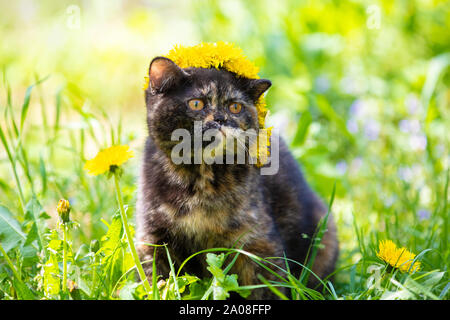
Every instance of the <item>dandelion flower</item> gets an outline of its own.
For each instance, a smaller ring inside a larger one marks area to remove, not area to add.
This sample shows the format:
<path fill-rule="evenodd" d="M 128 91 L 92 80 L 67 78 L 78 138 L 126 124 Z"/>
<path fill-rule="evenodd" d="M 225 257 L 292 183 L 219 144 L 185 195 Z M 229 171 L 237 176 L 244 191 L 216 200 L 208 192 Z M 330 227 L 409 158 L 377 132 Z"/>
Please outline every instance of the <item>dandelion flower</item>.
<path fill-rule="evenodd" d="M 234 73 L 238 76 L 249 78 L 259 78 L 257 74 L 259 70 L 243 53 L 242 49 L 239 48 L 230 43 L 220 41 L 216 43 L 201 43 L 195 46 L 186 47 L 178 45 L 173 48 L 169 53 L 167 57 L 176 63 L 179 67 L 184 68 L 192 67 L 201 68 L 222 68 Z"/>
<path fill-rule="evenodd" d="M 84 168 L 91 175 L 98 175 L 107 172 L 111 172 L 118 168 L 121 165 L 133 157 L 133 152 L 130 150 L 128 145 L 120 145 L 118 146 L 113 146 L 104 150 L 100 151 L 93 159 L 86 161 Z"/>
<path fill-rule="evenodd" d="M 390 240 L 384 240 L 379 243 L 379 250 L 376 255 L 382 260 L 386 262 L 393 267 L 398 269 L 402 272 L 407 272 L 412 273 L 420 269 L 420 261 L 413 262 L 416 255 L 412 253 L 405 248 L 404 247 L 398 248 L 394 242 Z"/>
<path fill-rule="evenodd" d="M 130 228 L 127 221 L 127 217 L 125 212 L 122 194 L 120 189 L 119 182 L 122 170 L 121 170 L 120 166 L 131 158 L 133 157 L 133 152 L 130 150 L 128 145 L 121 145 L 117 146 L 113 146 L 98 153 L 95 158 L 87 161 L 84 167 L 91 175 L 98 175 L 104 173 L 108 173 L 108 177 L 114 176 L 116 192 L 121 217 L 130 250 L 139 275 L 146 291 L 150 295 L 151 288 L 140 261 L 136 250 Z M 91 242 L 91 251 L 95 253 L 98 249 L 99 243 Z"/>

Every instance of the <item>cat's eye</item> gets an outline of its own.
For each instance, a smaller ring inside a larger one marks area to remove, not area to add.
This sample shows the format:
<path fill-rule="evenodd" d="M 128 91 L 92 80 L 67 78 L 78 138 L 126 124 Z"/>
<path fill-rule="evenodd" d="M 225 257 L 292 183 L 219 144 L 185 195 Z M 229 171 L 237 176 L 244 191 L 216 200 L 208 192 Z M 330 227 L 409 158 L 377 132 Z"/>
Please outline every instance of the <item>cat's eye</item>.
<path fill-rule="evenodd" d="M 242 104 L 235 102 L 234 102 L 230 104 L 229 107 L 230 112 L 236 114 L 240 113 L 242 109 Z"/>
<path fill-rule="evenodd" d="M 190 99 L 188 103 L 189 107 L 193 110 L 198 111 L 202 110 L 204 106 L 204 102 L 200 99 Z"/>

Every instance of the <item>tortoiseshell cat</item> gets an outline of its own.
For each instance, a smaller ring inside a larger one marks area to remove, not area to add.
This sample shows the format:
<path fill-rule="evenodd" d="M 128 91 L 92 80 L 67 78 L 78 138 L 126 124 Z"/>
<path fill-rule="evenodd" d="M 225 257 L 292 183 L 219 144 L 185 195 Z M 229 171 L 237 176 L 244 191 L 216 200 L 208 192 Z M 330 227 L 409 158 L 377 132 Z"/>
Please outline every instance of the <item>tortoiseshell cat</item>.
<path fill-rule="evenodd" d="M 171 134 L 175 129 L 184 128 L 192 132 L 194 121 L 201 121 L 205 127 L 223 128 L 225 133 L 231 128 L 250 129 L 259 129 L 255 102 L 271 85 L 270 80 L 241 78 L 225 70 L 197 68 L 180 68 L 172 61 L 163 57 L 157 57 L 151 62 L 149 70 L 149 86 L 146 91 L 147 119 L 149 134 L 146 143 L 138 193 L 137 212 L 137 241 L 155 244 L 167 244 L 173 261 L 178 265 L 190 255 L 203 249 L 218 247 L 237 247 L 261 257 L 287 257 L 303 263 L 313 234 L 319 220 L 327 212 L 324 204 L 308 186 L 297 164 L 281 140 L 279 150 L 279 172 L 274 175 L 260 175 L 260 168 L 250 164 L 174 164 L 170 157 L 172 148 L 177 142 L 171 141 Z M 333 271 L 338 253 L 338 246 L 333 219 L 330 214 L 327 231 L 322 241 L 324 248 L 319 249 L 313 269 L 321 279 Z M 271 280 L 273 276 L 241 253 L 230 273 L 237 273 L 240 286 L 260 283 L 257 277 L 259 273 Z M 185 271 L 200 277 L 209 276 L 203 254 L 185 264 Z M 169 269 L 165 249 L 159 249 L 156 261 L 158 274 L 168 277 Z M 141 245 L 139 249 L 141 261 L 152 261 L 154 247 Z M 251 299 L 269 299 L 274 297 L 268 289 L 252 290 Z M 148 277 L 152 275 L 152 262 L 147 262 L 143 265 Z M 301 270 L 297 264 L 290 264 L 291 272 L 298 276 Z"/>

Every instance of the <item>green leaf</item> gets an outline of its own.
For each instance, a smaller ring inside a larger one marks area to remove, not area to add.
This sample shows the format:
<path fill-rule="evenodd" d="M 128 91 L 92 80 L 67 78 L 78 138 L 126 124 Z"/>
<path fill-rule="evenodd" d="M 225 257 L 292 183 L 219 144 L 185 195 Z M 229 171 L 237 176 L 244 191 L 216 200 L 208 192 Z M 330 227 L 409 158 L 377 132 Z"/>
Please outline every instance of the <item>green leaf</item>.
<path fill-rule="evenodd" d="M 20 242 L 25 240 L 26 238 L 25 234 L 22 231 L 20 225 L 17 220 L 13 218 L 13 216 L 9 210 L 9 209 L 1 205 L 0 206 L 0 241 L 3 247 L 6 252 L 19 245 Z"/>
<path fill-rule="evenodd" d="M 319 249 L 321 248 L 321 242 L 324 235 L 327 230 L 328 219 L 330 214 L 332 205 L 334 201 L 336 189 L 336 183 L 334 183 L 333 189 L 326 214 L 322 217 L 320 219 L 310 245 L 307 252 L 306 258 L 304 263 L 309 270 L 312 270 L 312 267 Z M 300 277 L 300 281 L 305 285 L 307 285 L 310 274 L 311 273 L 306 271 L 307 269 L 303 267 Z M 326 284 L 322 283 L 324 286 Z"/>
<path fill-rule="evenodd" d="M 445 296 L 450 288 L 450 282 L 448 282 L 446 286 L 444 288 L 439 295 L 439 299 L 444 299 Z"/>
<path fill-rule="evenodd" d="M 184 296 L 183 295 L 183 299 L 192 300 L 200 300 L 203 296 L 205 292 L 208 288 L 208 283 L 206 279 L 192 283 L 189 287 L 189 294 Z"/>
<path fill-rule="evenodd" d="M 299 121 L 298 123 L 297 130 L 294 137 L 292 144 L 295 146 L 302 146 L 306 138 L 310 124 L 312 123 L 312 119 L 311 115 L 309 111 L 305 111 L 301 116 Z"/>
<path fill-rule="evenodd" d="M 238 283 L 236 274 L 231 274 L 233 275 L 227 275 L 224 280 L 223 285 L 228 291 L 235 290 L 237 290 L 239 286 Z"/>
<path fill-rule="evenodd" d="M 22 132 L 23 127 L 28 111 L 30 103 L 32 89 L 37 85 L 41 83 L 46 80 L 49 76 L 48 74 L 47 76 L 39 80 L 37 80 L 37 82 L 27 88 L 25 94 L 24 101 L 22 105 L 21 117 L 20 126 L 20 132 Z"/>
<path fill-rule="evenodd" d="M 44 160 L 43 161 L 42 155 L 40 155 L 39 160 L 39 169 L 41 177 L 42 183 L 42 193 L 44 196 L 47 190 L 47 173 Z"/>
<path fill-rule="evenodd" d="M 25 120 L 29 107 L 30 100 L 31 96 L 31 92 L 34 86 L 33 84 L 26 89 L 23 105 L 22 103 L 22 108 L 20 126 L 20 131 L 22 131 Z"/>
<path fill-rule="evenodd" d="M 421 99 L 424 107 L 428 110 L 429 103 L 434 92 L 439 78 L 440 76 L 450 63 L 450 53 L 446 52 L 435 57 L 430 61 L 429 67 L 427 73 L 425 84 L 423 86 L 421 94 Z"/>
<path fill-rule="evenodd" d="M 219 255 L 208 253 L 207 255 L 206 262 L 210 265 L 206 268 L 213 274 L 214 277 L 218 278 L 219 281 L 224 281 L 225 275 L 222 269 L 221 268 L 223 264 L 225 258 L 223 253 Z"/>
<path fill-rule="evenodd" d="M 4 147 L 10 161 L 12 162 L 12 156 L 7 140 L 5 135 L 1 126 L 0 127 L 0 139 Z"/>
<path fill-rule="evenodd" d="M 275 294 L 280 298 L 283 300 L 288 300 L 288 298 L 280 291 L 266 279 L 261 275 L 259 273 L 258 278 L 261 282 L 262 282 Z"/>
<path fill-rule="evenodd" d="M 123 231 L 123 226 L 121 218 L 119 214 L 116 214 L 113 218 L 108 230 L 106 234 L 102 239 L 102 244 L 100 249 L 97 253 L 103 252 L 107 256 L 112 254 L 120 244 L 120 241 L 122 237 Z"/>
<path fill-rule="evenodd" d="M 56 253 L 57 252 L 61 249 L 62 249 L 62 242 L 64 241 L 57 239 L 52 239 L 48 244 L 47 248 L 50 249 Z"/>
<path fill-rule="evenodd" d="M 36 248 L 30 245 L 25 245 L 20 248 L 20 253 L 22 261 L 22 265 L 23 267 L 27 267 L 35 265 L 39 262 L 39 257 L 38 257 Z"/>
<path fill-rule="evenodd" d="M 23 300 L 34 300 L 35 298 L 34 294 L 32 292 L 28 287 L 28 286 L 21 281 L 17 279 L 14 279 L 13 281 L 13 285 L 16 290 L 18 298 L 18 299 Z"/>
<path fill-rule="evenodd" d="M 26 219 L 34 222 L 35 226 L 36 226 L 37 238 L 39 246 L 40 251 L 44 246 L 44 235 L 47 231 L 45 220 L 49 218 L 49 217 L 45 212 L 39 202 L 33 194 L 31 200 L 27 204 L 25 208 L 26 213 L 25 216 Z"/>
<path fill-rule="evenodd" d="M 37 227 L 35 223 L 33 223 L 29 231 L 26 236 L 26 240 L 24 244 L 24 246 L 27 246 L 33 244 L 33 242 L 38 241 L 38 234 Z"/>
<path fill-rule="evenodd" d="M 207 262 L 209 266 L 214 266 L 218 268 L 221 268 L 223 264 L 225 258 L 223 253 L 219 255 L 217 255 L 212 253 L 208 253 L 206 258 L 206 262 Z"/>
<path fill-rule="evenodd" d="M 229 295 L 226 289 L 220 285 L 220 283 L 213 282 L 212 288 L 213 295 L 213 299 L 216 300 L 225 300 Z"/>
<path fill-rule="evenodd" d="M 47 295 L 54 296 L 58 295 L 60 291 L 60 284 L 59 269 L 58 262 L 56 254 L 50 254 L 50 258 L 46 262 L 43 267 L 44 273 L 43 271 L 44 289 Z"/>
<path fill-rule="evenodd" d="M 152 296 L 153 300 L 160 300 L 159 290 L 157 287 L 157 274 L 156 263 L 156 259 L 154 258 L 152 262 Z M 154 251 L 154 255 L 152 256 L 156 257 L 156 250 L 157 248 L 155 246 Z"/>
<path fill-rule="evenodd" d="M 186 287 L 200 280 L 199 278 L 195 276 L 191 276 L 187 274 L 183 275 L 185 276 L 181 276 L 177 277 L 177 281 L 180 294 L 181 293 L 183 293 L 185 291 Z"/>
<path fill-rule="evenodd" d="M 138 287 L 141 286 L 139 283 L 131 282 L 127 282 L 122 288 L 119 293 L 119 296 L 121 300 L 136 300 L 135 294 Z"/>
<path fill-rule="evenodd" d="M 421 282 L 422 286 L 429 288 L 432 288 L 440 282 L 445 273 L 444 271 L 440 272 L 439 272 L 436 270 L 434 270 L 434 272 L 433 270 L 422 284 Z"/>
<path fill-rule="evenodd" d="M 333 108 L 325 97 L 325 96 L 321 95 L 317 95 L 316 102 L 316 104 L 318 108 L 323 114 L 325 116 L 333 123 L 335 124 L 337 128 L 341 131 L 341 133 L 347 137 L 349 141 L 353 144 L 355 143 L 355 139 L 351 133 L 347 130 L 346 123 L 342 117 L 335 112 Z"/>
<path fill-rule="evenodd" d="M 208 265 L 207 269 L 212 273 L 213 279 L 210 287 L 207 292 L 212 292 L 214 300 L 223 300 L 229 297 L 229 291 L 239 291 L 239 285 L 237 279 L 238 278 L 236 274 L 228 275 L 225 274 L 221 267 L 222 267 L 225 260 L 225 255 L 223 254 L 217 255 L 212 253 L 208 253 L 207 256 L 206 261 Z M 245 295 L 249 292 L 243 291 L 242 294 Z M 209 295 L 205 294 L 205 298 Z"/>
<path fill-rule="evenodd" d="M 176 298 L 177 300 L 181 300 L 181 297 L 180 292 L 178 287 L 178 283 L 176 280 L 176 274 L 174 269 L 174 265 L 173 263 L 168 249 L 166 245 L 164 248 L 165 248 L 166 253 L 170 268 L 169 277 L 169 278 L 172 277 L 173 282 L 174 286 L 174 290 L 170 291 L 173 292 L 176 294 Z"/>

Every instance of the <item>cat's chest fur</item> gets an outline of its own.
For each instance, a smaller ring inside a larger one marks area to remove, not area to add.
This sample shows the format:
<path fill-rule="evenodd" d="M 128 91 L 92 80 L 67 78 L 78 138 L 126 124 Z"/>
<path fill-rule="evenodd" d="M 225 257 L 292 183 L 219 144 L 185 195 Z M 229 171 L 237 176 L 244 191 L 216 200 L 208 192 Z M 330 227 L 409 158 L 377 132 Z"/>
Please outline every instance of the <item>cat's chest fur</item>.
<path fill-rule="evenodd" d="M 261 200 L 256 188 L 258 176 L 247 167 L 224 166 L 220 167 L 202 164 L 189 168 L 175 168 L 169 163 L 170 159 L 165 159 L 154 149 L 150 146 L 144 160 L 142 176 L 144 177 L 140 184 L 138 204 L 140 210 L 146 211 L 149 218 L 153 223 L 149 227 L 155 229 L 148 233 L 153 233 L 157 229 L 161 231 L 162 238 L 167 237 L 178 239 L 182 238 L 187 240 L 205 244 L 230 244 L 240 234 L 248 232 L 261 218 Z"/>

